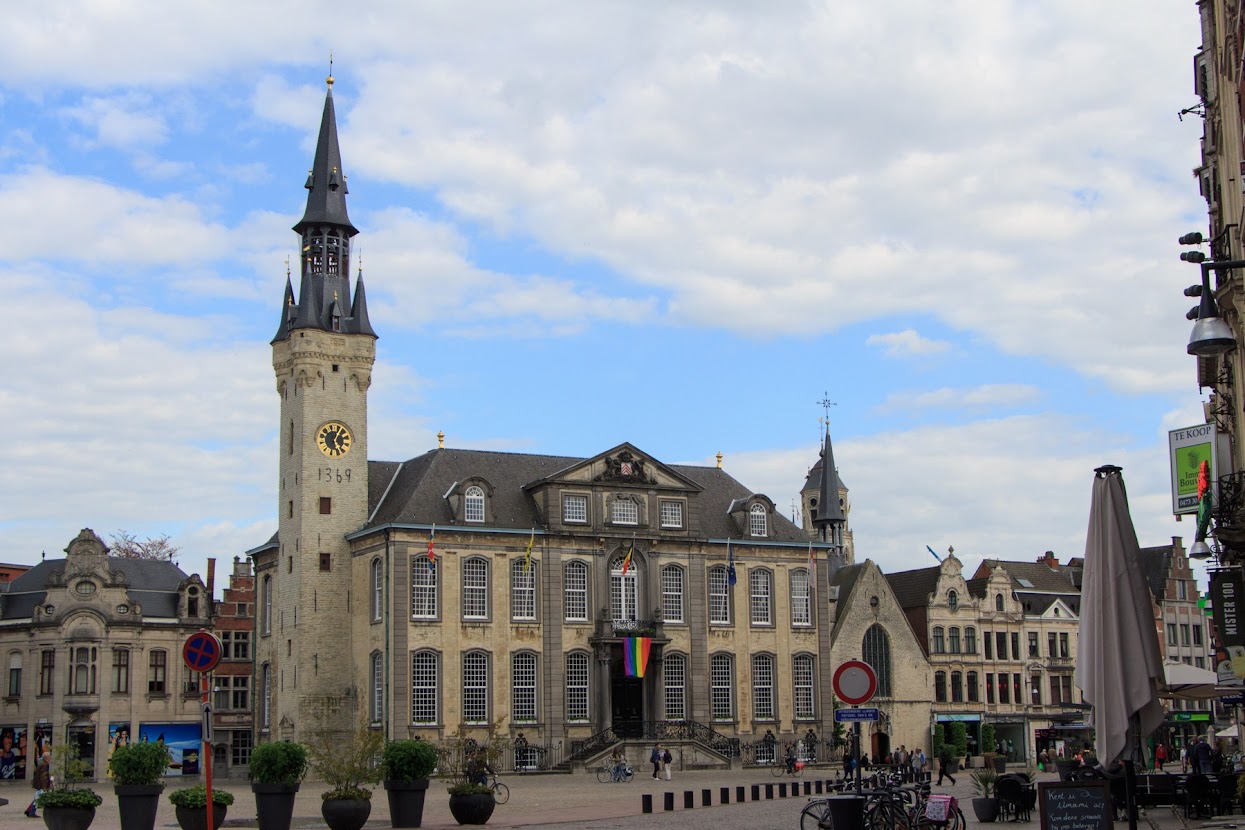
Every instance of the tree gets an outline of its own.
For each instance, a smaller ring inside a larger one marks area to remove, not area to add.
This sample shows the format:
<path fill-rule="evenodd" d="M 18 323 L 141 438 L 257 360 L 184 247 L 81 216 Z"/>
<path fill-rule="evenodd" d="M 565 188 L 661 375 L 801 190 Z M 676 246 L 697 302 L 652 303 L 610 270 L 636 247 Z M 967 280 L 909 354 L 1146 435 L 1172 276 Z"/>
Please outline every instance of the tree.
<path fill-rule="evenodd" d="M 162 561 L 171 561 L 175 555 L 179 552 L 180 548 L 172 544 L 170 537 L 166 534 L 155 537 L 149 537 L 145 539 L 137 539 L 135 535 L 124 530 L 119 530 L 110 537 L 110 554 L 124 558 L 139 559 Z"/>

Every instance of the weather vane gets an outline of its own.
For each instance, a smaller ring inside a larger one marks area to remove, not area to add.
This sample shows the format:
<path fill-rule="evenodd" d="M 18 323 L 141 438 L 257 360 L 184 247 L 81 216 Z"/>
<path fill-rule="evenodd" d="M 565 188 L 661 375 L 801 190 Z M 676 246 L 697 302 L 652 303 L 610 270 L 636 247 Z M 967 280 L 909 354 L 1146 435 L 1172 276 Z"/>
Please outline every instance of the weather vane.
<path fill-rule="evenodd" d="M 825 392 L 822 400 L 816 402 L 824 408 L 824 416 L 818 422 L 824 425 L 828 425 L 829 419 L 829 408 L 838 404 L 828 399 L 828 392 Z"/>

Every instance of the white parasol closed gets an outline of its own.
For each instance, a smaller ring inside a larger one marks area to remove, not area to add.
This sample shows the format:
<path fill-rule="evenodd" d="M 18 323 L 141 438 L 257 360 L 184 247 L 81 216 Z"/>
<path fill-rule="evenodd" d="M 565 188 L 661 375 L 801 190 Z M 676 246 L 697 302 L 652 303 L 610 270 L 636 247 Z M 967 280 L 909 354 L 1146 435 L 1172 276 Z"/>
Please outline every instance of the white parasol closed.
<path fill-rule="evenodd" d="M 1094 479 L 1082 586 L 1076 683 L 1092 708 L 1099 762 L 1107 767 L 1122 758 L 1131 760 L 1140 740 L 1160 726 L 1164 717 L 1158 692 L 1165 679 L 1150 596 L 1141 566 L 1140 552 L 1119 467 L 1099 467 Z"/>

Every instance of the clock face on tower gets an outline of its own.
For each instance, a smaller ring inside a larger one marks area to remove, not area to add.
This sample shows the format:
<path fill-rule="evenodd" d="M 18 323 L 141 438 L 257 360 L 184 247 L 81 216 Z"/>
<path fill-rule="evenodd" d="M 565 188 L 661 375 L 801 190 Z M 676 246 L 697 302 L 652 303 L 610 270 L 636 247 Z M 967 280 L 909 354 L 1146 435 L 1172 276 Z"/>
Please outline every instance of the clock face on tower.
<path fill-rule="evenodd" d="M 353 438 L 351 432 L 343 423 L 332 421 L 322 426 L 317 433 L 316 439 L 318 447 L 324 455 L 330 458 L 339 458 L 347 454 L 351 446 Z"/>

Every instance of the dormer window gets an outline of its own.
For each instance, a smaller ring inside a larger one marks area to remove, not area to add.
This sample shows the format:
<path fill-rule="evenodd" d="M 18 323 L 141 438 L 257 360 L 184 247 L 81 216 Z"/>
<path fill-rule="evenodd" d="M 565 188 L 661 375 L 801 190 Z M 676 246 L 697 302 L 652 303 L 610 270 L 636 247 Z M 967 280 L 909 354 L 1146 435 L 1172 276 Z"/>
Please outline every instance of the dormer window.
<path fill-rule="evenodd" d="M 755 504 L 750 508 L 749 515 L 749 531 L 751 536 L 756 537 L 767 537 L 767 519 L 766 510 L 764 506 L 760 504 Z"/>
<path fill-rule="evenodd" d="M 947 596 L 948 608 L 953 611 L 958 608 L 958 593 L 954 590 L 949 590 Z"/>
<path fill-rule="evenodd" d="M 1000 593 L 996 594 L 995 601 L 995 609 L 998 613 L 1004 611 L 1004 600 L 1003 595 Z"/>
<path fill-rule="evenodd" d="M 614 524 L 631 525 L 637 525 L 639 518 L 638 504 L 630 498 L 621 497 L 614 500 L 611 504 L 611 519 Z"/>
<path fill-rule="evenodd" d="M 477 486 L 470 486 L 464 493 L 464 518 L 467 523 L 483 523 L 485 519 L 485 495 L 483 489 Z"/>

